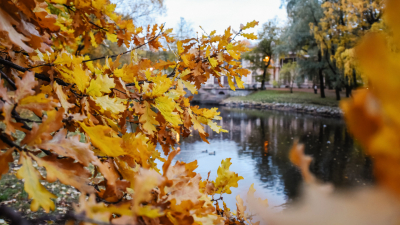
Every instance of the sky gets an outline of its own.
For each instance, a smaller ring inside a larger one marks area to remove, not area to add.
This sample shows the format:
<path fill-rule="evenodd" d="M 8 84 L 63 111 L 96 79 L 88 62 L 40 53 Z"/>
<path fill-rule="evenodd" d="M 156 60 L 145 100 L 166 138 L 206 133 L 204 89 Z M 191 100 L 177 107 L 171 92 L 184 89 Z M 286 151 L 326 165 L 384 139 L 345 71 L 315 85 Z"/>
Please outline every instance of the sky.
<path fill-rule="evenodd" d="M 200 26 L 208 33 L 216 29 L 217 34 L 222 34 L 224 30 L 230 26 L 235 30 L 238 31 L 241 23 L 243 24 L 255 20 L 260 22 L 258 27 L 254 29 L 248 30 L 248 32 L 256 32 L 260 29 L 262 24 L 273 18 L 277 17 L 281 24 L 284 25 L 286 18 L 286 12 L 285 8 L 280 9 L 281 0 L 165 0 L 164 3 L 167 9 L 166 14 L 155 19 L 158 24 L 166 22 L 166 28 L 176 28 L 181 16 L 187 21 L 192 23 L 194 30 L 202 34 Z"/>

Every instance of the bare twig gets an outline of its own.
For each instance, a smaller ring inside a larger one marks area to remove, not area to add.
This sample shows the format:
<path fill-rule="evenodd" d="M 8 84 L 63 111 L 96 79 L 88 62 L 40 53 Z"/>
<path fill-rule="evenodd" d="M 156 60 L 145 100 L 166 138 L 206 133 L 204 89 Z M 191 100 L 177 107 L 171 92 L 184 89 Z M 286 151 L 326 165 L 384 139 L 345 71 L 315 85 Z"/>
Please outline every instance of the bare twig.
<path fill-rule="evenodd" d="M 1 69 L 0 71 L 1 77 L 6 80 L 7 80 L 8 84 L 15 90 L 17 89 L 15 84 L 14 81 L 12 81 Z"/>

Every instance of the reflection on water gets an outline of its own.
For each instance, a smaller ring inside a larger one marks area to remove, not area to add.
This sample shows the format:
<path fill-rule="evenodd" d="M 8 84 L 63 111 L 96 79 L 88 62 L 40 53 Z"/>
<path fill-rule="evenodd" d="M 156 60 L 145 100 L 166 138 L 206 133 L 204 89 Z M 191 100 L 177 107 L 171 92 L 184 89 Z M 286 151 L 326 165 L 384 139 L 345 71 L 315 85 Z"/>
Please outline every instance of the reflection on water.
<path fill-rule="evenodd" d="M 217 170 L 223 158 L 232 158 L 231 170 L 244 177 L 244 180 L 239 181 L 239 188 L 232 188 L 232 196 L 225 196 L 224 200 L 232 207 L 236 204 L 234 199 L 237 194 L 245 195 L 249 187 L 253 182 L 260 197 L 267 198 L 271 206 L 277 206 L 293 200 L 299 195 L 302 179 L 298 169 L 291 164 L 288 158 L 288 153 L 294 139 L 298 138 L 306 147 L 306 153 L 313 156 L 314 160 L 311 166 L 311 170 L 321 181 L 333 183 L 337 188 L 347 188 L 362 185 L 367 185 L 373 182 L 371 160 L 365 156 L 347 132 L 344 122 L 338 119 L 330 119 L 292 113 L 268 111 L 229 109 L 220 108 L 222 119 L 220 123 L 229 133 L 216 134 L 209 128 L 205 131 L 210 134 L 209 140 L 210 144 L 204 143 L 196 133 L 181 142 L 181 154 L 175 159 L 187 162 L 198 160 L 199 167 L 196 171 L 205 178 L 208 172 L 212 171 L 210 178 L 215 179 Z M 268 153 L 264 152 L 264 141 L 269 141 Z M 209 155 L 210 152 L 216 151 L 216 155 Z M 202 152 L 208 149 L 208 153 Z"/>

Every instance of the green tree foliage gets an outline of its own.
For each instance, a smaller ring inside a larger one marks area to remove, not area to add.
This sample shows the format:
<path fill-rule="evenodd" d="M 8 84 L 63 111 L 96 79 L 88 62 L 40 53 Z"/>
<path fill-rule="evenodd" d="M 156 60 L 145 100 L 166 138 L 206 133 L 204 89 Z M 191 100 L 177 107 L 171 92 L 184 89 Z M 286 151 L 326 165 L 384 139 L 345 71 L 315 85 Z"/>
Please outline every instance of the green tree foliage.
<path fill-rule="evenodd" d="M 288 82 L 289 84 L 291 94 L 292 92 L 293 94 L 293 86 L 296 81 L 300 78 L 299 75 L 299 68 L 297 64 L 297 62 L 290 62 L 283 65 L 280 72 L 281 77 L 280 78 Z"/>
<path fill-rule="evenodd" d="M 274 54 L 273 48 L 279 41 L 279 36 L 281 32 L 281 28 L 279 28 L 275 19 L 269 21 L 263 25 L 263 27 L 261 31 L 258 35 L 261 40 L 252 51 L 248 52 L 244 54 L 244 58 L 252 63 L 250 67 L 254 74 L 256 70 L 262 70 L 263 72 L 262 76 L 258 77 L 257 81 L 261 81 L 261 89 L 265 89 L 265 82 L 269 80 L 269 75 L 267 70 L 271 63 L 272 58 Z"/>

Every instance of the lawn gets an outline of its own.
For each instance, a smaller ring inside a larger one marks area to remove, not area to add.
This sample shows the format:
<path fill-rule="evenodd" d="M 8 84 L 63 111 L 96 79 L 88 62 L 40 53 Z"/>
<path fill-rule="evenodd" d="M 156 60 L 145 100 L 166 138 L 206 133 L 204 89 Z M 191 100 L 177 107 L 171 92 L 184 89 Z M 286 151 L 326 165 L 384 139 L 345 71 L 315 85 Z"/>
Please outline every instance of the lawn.
<path fill-rule="evenodd" d="M 325 106 L 337 107 L 339 103 L 335 98 L 335 97 L 331 95 L 327 95 L 326 98 L 321 98 L 319 94 L 315 94 L 311 92 L 297 92 L 291 93 L 287 90 L 267 90 L 263 91 L 258 91 L 254 93 L 247 96 L 239 97 L 231 97 L 224 101 L 250 101 L 266 103 L 294 103 L 309 104 Z"/>

